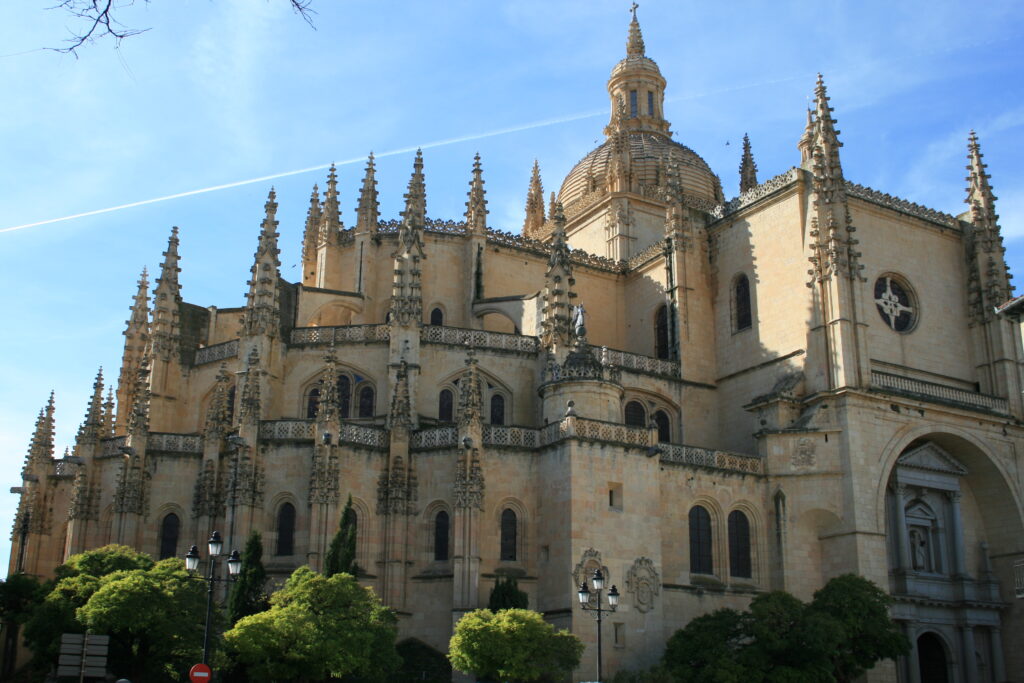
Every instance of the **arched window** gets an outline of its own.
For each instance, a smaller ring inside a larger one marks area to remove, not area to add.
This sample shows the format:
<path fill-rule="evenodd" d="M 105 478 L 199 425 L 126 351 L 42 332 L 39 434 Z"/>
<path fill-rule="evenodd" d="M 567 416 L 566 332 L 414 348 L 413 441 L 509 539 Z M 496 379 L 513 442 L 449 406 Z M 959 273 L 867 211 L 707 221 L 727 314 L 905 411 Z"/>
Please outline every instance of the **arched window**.
<path fill-rule="evenodd" d="M 752 327 L 751 299 L 750 294 L 750 284 L 746 274 L 741 274 L 735 279 L 733 288 L 734 308 L 734 327 L 735 331 L 741 331 Z"/>
<path fill-rule="evenodd" d="M 647 427 L 646 411 L 642 404 L 637 401 L 629 401 L 625 407 L 625 424 L 632 426 Z"/>
<path fill-rule="evenodd" d="M 454 422 L 454 396 L 452 391 L 448 389 L 444 389 L 439 393 L 438 400 L 438 420 L 444 422 Z"/>
<path fill-rule="evenodd" d="M 279 509 L 277 517 L 277 543 L 275 555 L 282 556 L 289 556 L 294 554 L 294 535 L 296 516 L 295 507 L 290 503 L 285 502 Z"/>
<path fill-rule="evenodd" d="M 374 389 L 369 386 L 365 386 L 360 389 L 359 395 L 358 416 L 362 418 L 374 416 Z"/>
<path fill-rule="evenodd" d="M 502 511 L 500 526 L 500 561 L 516 561 L 517 557 L 517 517 L 515 512 L 511 508 L 507 508 Z"/>
<path fill-rule="evenodd" d="M 159 559 L 171 558 L 176 556 L 180 525 L 179 517 L 173 513 L 169 513 L 162 519 L 160 534 L 160 548 Z"/>
<path fill-rule="evenodd" d="M 664 443 L 671 442 L 671 431 L 670 420 L 666 412 L 658 409 L 653 415 L 653 419 L 657 427 L 658 437 L 658 441 Z"/>
<path fill-rule="evenodd" d="M 667 305 L 662 305 L 657 310 L 655 316 L 655 356 L 660 359 L 669 359 L 671 354 L 669 343 L 669 318 Z"/>
<path fill-rule="evenodd" d="M 500 394 L 495 394 L 491 396 L 490 405 L 490 423 L 494 425 L 505 425 L 505 398 Z"/>
<path fill-rule="evenodd" d="M 430 314 L 430 324 L 439 326 L 444 324 L 444 314 L 440 308 L 433 308 Z"/>
<path fill-rule="evenodd" d="M 319 387 L 315 387 L 309 390 L 306 405 L 306 415 L 307 419 L 312 419 L 316 417 L 318 411 L 320 399 L 320 394 L 321 392 Z"/>
<path fill-rule="evenodd" d="M 350 377 L 344 373 L 338 376 L 337 389 L 339 417 L 343 419 L 350 417 L 351 411 L 351 399 L 352 383 Z"/>
<path fill-rule="evenodd" d="M 703 507 L 698 505 L 692 508 L 689 514 L 690 572 L 698 574 L 713 574 L 712 547 L 712 533 L 710 513 Z"/>
<path fill-rule="evenodd" d="M 730 568 L 730 576 L 745 578 L 752 578 L 750 527 L 747 516 L 739 510 L 733 510 L 728 517 L 728 537 Z"/>
<path fill-rule="evenodd" d="M 449 558 L 449 532 L 450 522 L 448 513 L 444 510 L 440 510 L 435 517 L 434 526 L 434 561 L 447 561 Z"/>

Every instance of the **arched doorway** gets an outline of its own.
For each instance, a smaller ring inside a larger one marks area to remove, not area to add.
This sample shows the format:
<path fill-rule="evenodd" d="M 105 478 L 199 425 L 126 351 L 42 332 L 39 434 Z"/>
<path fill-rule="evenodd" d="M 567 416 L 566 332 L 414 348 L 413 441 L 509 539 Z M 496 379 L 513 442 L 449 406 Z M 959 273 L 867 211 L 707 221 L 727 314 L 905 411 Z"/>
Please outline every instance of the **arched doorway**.
<path fill-rule="evenodd" d="M 921 635 L 917 641 L 918 663 L 921 683 L 949 683 L 949 675 L 947 665 L 947 657 L 944 645 L 939 637 L 935 633 L 928 632 Z"/>

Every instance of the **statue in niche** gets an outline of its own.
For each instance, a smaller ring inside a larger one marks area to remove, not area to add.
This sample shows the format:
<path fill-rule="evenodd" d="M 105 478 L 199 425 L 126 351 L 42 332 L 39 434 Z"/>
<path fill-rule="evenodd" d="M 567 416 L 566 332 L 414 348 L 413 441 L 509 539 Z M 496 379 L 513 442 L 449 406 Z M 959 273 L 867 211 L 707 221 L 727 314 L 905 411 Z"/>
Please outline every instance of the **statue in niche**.
<path fill-rule="evenodd" d="M 585 317 L 586 313 L 582 303 L 573 308 L 573 316 L 572 320 L 574 329 L 576 330 L 585 329 Z M 577 336 L 582 336 L 582 334 L 577 331 Z"/>
<path fill-rule="evenodd" d="M 911 528 L 909 532 L 909 536 L 912 564 L 913 569 L 919 571 L 926 571 L 929 569 L 928 564 L 928 542 L 926 533 L 922 530 L 918 528 Z"/>

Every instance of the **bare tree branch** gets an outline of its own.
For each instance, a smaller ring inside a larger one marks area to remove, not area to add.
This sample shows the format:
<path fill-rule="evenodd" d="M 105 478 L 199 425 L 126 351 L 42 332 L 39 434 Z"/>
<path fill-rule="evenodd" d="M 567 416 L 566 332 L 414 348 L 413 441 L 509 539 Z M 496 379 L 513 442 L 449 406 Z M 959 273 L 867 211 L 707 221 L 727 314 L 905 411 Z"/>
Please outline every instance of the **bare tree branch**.
<path fill-rule="evenodd" d="M 125 38 L 147 32 L 149 28 L 136 29 L 128 27 L 119 21 L 115 13 L 120 9 L 135 4 L 135 0 L 61 0 L 57 4 L 46 9 L 63 11 L 75 19 L 80 21 L 83 27 L 82 31 L 71 31 L 71 37 L 66 40 L 67 45 L 63 47 L 45 48 L 60 53 L 78 56 L 77 50 L 87 43 L 91 44 L 108 36 L 114 39 L 116 47 Z M 311 6 L 314 0 L 289 0 L 291 7 L 311 28 L 315 28 L 312 16 L 315 12 Z M 147 3 L 151 0 L 142 0 Z"/>

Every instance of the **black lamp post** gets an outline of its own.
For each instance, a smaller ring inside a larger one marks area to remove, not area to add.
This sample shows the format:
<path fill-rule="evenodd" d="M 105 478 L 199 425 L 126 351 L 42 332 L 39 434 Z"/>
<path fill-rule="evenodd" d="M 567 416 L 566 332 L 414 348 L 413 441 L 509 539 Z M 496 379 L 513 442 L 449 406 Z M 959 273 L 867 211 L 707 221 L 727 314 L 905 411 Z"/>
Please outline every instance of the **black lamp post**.
<path fill-rule="evenodd" d="M 586 580 L 582 581 L 578 592 L 578 596 L 582 610 L 596 611 L 597 631 L 597 679 L 599 683 L 602 681 L 602 632 L 601 628 L 603 612 L 616 612 L 619 596 L 617 588 L 614 584 L 607 595 L 608 607 L 602 607 L 601 596 L 606 581 L 599 567 L 594 572 L 592 578 L 593 589 L 596 594 L 596 606 L 590 606 L 590 600 L 591 592 L 588 587 Z"/>
<path fill-rule="evenodd" d="M 234 581 L 240 572 L 242 561 L 238 550 L 232 551 L 226 563 L 228 567 L 228 579 L 215 577 L 216 558 L 221 555 L 223 544 L 220 533 L 214 530 L 208 542 L 209 562 L 209 573 L 205 580 L 208 584 L 207 606 L 203 645 L 203 664 L 208 664 L 210 629 L 214 588 L 215 582 Z M 190 572 L 194 572 L 198 569 L 200 558 L 197 546 L 193 545 L 185 557 L 186 569 Z"/>

